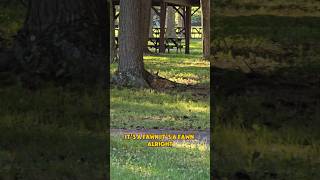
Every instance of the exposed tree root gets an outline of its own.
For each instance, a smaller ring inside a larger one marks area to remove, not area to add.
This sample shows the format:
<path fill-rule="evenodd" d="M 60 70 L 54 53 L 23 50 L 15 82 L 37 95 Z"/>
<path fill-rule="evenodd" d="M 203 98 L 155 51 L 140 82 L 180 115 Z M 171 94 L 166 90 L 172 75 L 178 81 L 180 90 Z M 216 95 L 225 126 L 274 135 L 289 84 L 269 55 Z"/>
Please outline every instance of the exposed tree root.
<path fill-rule="evenodd" d="M 173 89 L 177 87 L 186 86 L 181 84 L 171 81 L 156 74 L 151 73 L 145 70 L 142 74 L 133 73 L 129 72 L 123 73 L 116 72 L 114 76 L 112 77 L 111 82 L 112 84 L 116 84 L 119 86 L 129 87 L 142 88 L 151 88 L 160 91 L 166 90 Z"/>

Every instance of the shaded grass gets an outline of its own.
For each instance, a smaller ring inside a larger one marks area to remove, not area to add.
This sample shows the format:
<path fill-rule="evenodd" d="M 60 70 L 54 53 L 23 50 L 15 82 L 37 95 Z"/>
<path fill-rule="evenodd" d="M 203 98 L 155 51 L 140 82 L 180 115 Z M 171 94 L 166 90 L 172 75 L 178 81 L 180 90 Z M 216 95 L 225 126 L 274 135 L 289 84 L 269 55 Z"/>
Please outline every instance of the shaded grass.
<path fill-rule="evenodd" d="M 118 89 L 111 89 L 111 127 L 116 128 L 130 128 L 132 129 L 137 127 L 152 128 L 160 128 L 189 129 L 207 129 L 209 126 L 209 100 L 202 101 L 196 100 L 198 101 L 193 100 L 193 96 L 189 94 L 173 93 L 169 94 L 146 90 Z"/>
<path fill-rule="evenodd" d="M 276 131 L 260 126 L 256 126 L 254 131 L 248 131 L 247 129 L 224 126 L 215 127 L 214 137 L 214 141 L 216 145 L 214 163 L 218 173 L 217 175 L 221 177 L 227 177 L 234 172 L 244 169 L 253 179 L 307 179 L 317 179 L 320 175 L 317 169 L 320 167 L 320 160 L 318 156 L 319 152 L 318 140 L 312 141 L 311 145 L 305 145 L 301 144 L 301 141 L 310 140 L 309 135 L 304 132 L 289 128 Z"/>
<path fill-rule="evenodd" d="M 240 36 L 245 38 L 252 37 L 258 37 L 262 38 L 276 42 L 286 44 L 293 44 L 314 43 L 318 40 L 314 37 L 320 37 L 319 28 L 318 23 L 319 25 L 320 18 L 316 16 L 314 17 L 293 17 L 270 15 L 263 15 L 241 16 L 230 17 L 221 15 L 211 19 L 215 25 L 214 32 L 218 39 L 230 36 Z M 287 30 L 290 28 L 290 31 Z"/>
<path fill-rule="evenodd" d="M 68 128 L 58 128 L 54 126 L 30 126 L 28 123 L 24 124 L 5 125 L 2 121 L 0 125 L 1 131 L 1 135 L 0 142 L 1 146 L 0 151 L 0 177 L 6 179 L 24 179 L 28 180 L 47 179 L 80 179 L 84 180 L 92 178 L 97 179 L 101 179 L 106 178 L 106 171 L 107 163 L 105 159 L 107 149 L 105 139 L 106 139 L 105 135 L 94 134 L 85 131 L 81 132 L 80 131 Z"/>
<path fill-rule="evenodd" d="M 107 101 L 103 91 L 73 91 L 66 89 L 59 88 L 48 85 L 44 88 L 37 90 L 28 90 L 17 85 L 16 86 L 4 87 L 0 89 L 1 94 L 0 99 L 0 178 L 15 179 L 90 179 L 88 178 L 102 179 L 106 177 L 106 150 L 106 135 L 104 134 L 107 123 L 105 105 Z"/>
<path fill-rule="evenodd" d="M 317 171 L 319 167 L 319 146 L 320 142 L 319 125 L 320 121 L 319 114 L 320 110 L 319 95 L 320 69 L 319 42 L 320 36 L 318 23 L 320 14 L 312 13 L 319 2 L 311 1 L 250 1 L 242 2 L 235 0 L 222 7 L 223 11 L 216 10 L 216 17 L 211 19 L 215 25 L 213 30 L 215 37 L 212 48 L 215 58 L 212 62 L 214 66 L 213 70 L 214 78 L 212 95 L 216 101 L 212 111 L 216 126 L 213 134 L 215 147 L 214 156 L 216 173 L 221 179 L 232 176 L 235 172 L 244 171 L 253 179 L 319 179 L 320 175 Z M 235 8 L 232 3 L 241 5 L 241 8 Z M 294 4 L 300 8 L 292 8 Z M 307 7 L 304 11 L 299 7 Z"/>
<path fill-rule="evenodd" d="M 50 180 L 59 179 L 77 179 L 81 180 L 94 179 L 106 179 L 107 171 L 107 164 L 106 159 L 107 145 L 105 132 L 107 123 L 106 106 L 108 101 L 104 91 L 83 87 L 76 89 L 61 88 L 48 84 L 37 90 L 29 90 L 14 83 L 7 84 L 5 80 L 1 79 L 3 82 L 0 91 L 0 179 L 12 179 L 39 180 L 46 179 Z M 11 0 L 13 1 L 0 2 L 0 49 L 11 47 L 15 35 L 21 27 L 24 21 L 26 10 L 19 0 Z"/>
<path fill-rule="evenodd" d="M 275 14 L 281 16 L 281 15 L 288 16 L 319 16 L 320 3 L 316 0 L 297 0 L 293 1 L 279 0 L 275 1 L 263 0 L 248 0 L 244 1 L 240 0 L 214 0 L 213 3 L 215 8 L 213 12 L 217 14 L 224 14 L 230 16 L 248 15 L 257 14 Z"/>

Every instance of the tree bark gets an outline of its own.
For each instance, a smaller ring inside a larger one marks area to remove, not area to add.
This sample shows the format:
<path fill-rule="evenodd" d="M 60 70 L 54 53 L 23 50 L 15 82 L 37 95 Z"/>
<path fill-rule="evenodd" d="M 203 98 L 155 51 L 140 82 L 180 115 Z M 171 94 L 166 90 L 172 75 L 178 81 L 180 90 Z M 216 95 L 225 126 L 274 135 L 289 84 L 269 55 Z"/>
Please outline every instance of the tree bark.
<path fill-rule="evenodd" d="M 142 22 L 143 16 L 142 9 L 140 8 L 144 7 L 145 0 L 120 0 L 120 24 L 119 53 L 120 61 L 119 59 L 118 74 L 114 77 L 114 81 L 120 85 L 124 86 L 143 87 L 147 87 L 149 86 L 146 80 L 143 58 L 143 49 L 145 45 L 145 35 L 149 33 L 144 27 L 148 23 Z"/>
<path fill-rule="evenodd" d="M 210 51 L 211 47 L 210 42 L 210 32 L 211 28 L 210 23 L 210 16 L 211 18 L 210 11 L 210 0 L 201 0 L 202 14 L 202 30 L 203 28 L 202 37 L 203 55 L 203 57 L 207 59 L 209 58 L 211 53 Z"/>
<path fill-rule="evenodd" d="M 110 4 L 109 11 L 110 13 L 109 17 L 110 15 L 110 21 L 109 19 L 110 23 L 110 63 L 114 62 L 117 52 L 115 51 L 117 51 L 115 41 L 115 22 L 114 17 L 115 19 L 115 13 L 114 8 L 112 2 L 112 0 L 109 0 Z"/>
<path fill-rule="evenodd" d="M 166 79 L 162 78 L 157 75 L 152 74 L 145 70 L 144 66 L 143 57 L 143 50 L 145 43 L 145 35 L 149 33 L 148 29 L 141 25 L 146 25 L 147 23 L 149 28 L 149 19 L 146 24 L 146 22 L 141 22 L 147 20 L 142 12 L 145 8 L 145 2 L 150 0 L 120 0 L 120 37 L 119 41 L 120 47 L 119 54 L 120 58 L 119 63 L 118 70 L 112 81 L 117 84 L 121 86 L 127 86 L 132 87 L 161 89 L 166 88 L 174 88 L 176 84 Z M 150 13 L 150 8 L 146 10 Z"/>
<path fill-rule="evenodd" d="M 174 38 L 176 37 L 175 24 L 175 10 L 170 6 L 168 7 L 167 8 L 166 24 L 167 26 L 166 33 L 166 37 L 170 38 Z"/>
<path fill-rule="evenodd" d="M 109 52 L 109 43 L 110 37 L 109 30 L 108 4 L 107 0 L 29 0 L 27 16 L 23 27 L 18 33 L 14 45 L 15 57 L 19 62 L 22 74 L 21 79 L 27 83 L 32 83 L 36 81 L 53 81 L 64 84 L 70 83 L 93 84 L 106 86 L 107 67 Z"/>
<path fill-rule="evenodd" d="M 141 8 L 140 10 L 142 14 L 142 17 L 140 21 L 141 22 L 141 26 L 143 27 L 142 31 L 143 37 L 143 52 L 146 53 L 151 53 L 149 49 L 148 48 L 149 33 L 151 12 L 152 1 L 150 0 L 142 0 L 143 4 L 140 8 Z"/>

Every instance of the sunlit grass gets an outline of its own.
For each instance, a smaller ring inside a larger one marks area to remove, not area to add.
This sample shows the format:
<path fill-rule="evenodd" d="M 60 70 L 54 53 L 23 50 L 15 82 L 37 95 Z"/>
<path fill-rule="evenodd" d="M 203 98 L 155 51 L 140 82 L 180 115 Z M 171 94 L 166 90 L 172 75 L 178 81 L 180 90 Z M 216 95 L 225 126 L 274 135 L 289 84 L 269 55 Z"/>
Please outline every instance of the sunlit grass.
<path fill-rule="evenodd" d="M 120 180 L 125 177 L 131 179 L 172 179 L 176 180 L 185 179 L 209 179 L 209 166 L 210 168 L 209 156 L 210 152 L 208 148 L 179 148 L 175 147 L 169 148 L 152 148 L 146 147 L 146 142 L 139 142 L 122 140 L 120 137 L 113 137 L 111 143 L 111 179 Z"/>
<path fill-rule="evenodd" d="M 134 128 L 138 127 L 153 128 L 173 128 L 178 129 L 182 128 L 199 129 L 209 129 L 209 96 L 205 99 L 199 100 L 199 98 L 187 92 L 177 92 L 173 91 L 169 92 L 159 92 L 148 89 L 132 89 L 111 87 L 111 127 L 116 128 Z M 202 84 L 209 87 L 210 72 L 209 61 L 201 59 L 201 56 L 192 51 L 201 51 L 201 41 L 196 40 L 191 43 L 192 50 L 190 55 L 172 53 L 172 54 L 149 55 L 144 57 L 145 61 L 145 65 L 148 70 L 154 73 L 158 72 L 158 75 L 176 82 L 186 84 Z M 118 64 L 111 64 L 111 74 L 115 72 Z"/>
<path fill-rule="evenodd" d="M 163 93 L 147 90 L 114 89 L 111 89 L 111 127 L 116 128 L 144 127 L 147 128 L 176 128 L 176 129 L 189 127 L 196 128 L 207 129 L 209 126 L 209 99 L 206 101 L 198 101 L 192 100 L 192 96 L 188 94 L 183 95 L 177 94 L 171 94 Z"/>
<path fill-rule="evenodd" d="M 111 87 L 111 128 L 130 128 L 128 129 L 143 128 L 188 129 L 208 129 L 210 125 L 209 116 L 209 97 L 202 98 L 200 99 L 189 92 L 178 92 L 174 91 L 166 92 L 159 92 L 149 89 L 132 89 Z M 186 179 L 209 179 L 209 148 L 207 144 L 174 143 L 173 148 L 148 148 L 145 142 L 124 141 L 119 137 L 112 137 L 111 146 L 111 179 L 171 179 L 175 180 Z M 197 41 L 193 41 L 191 45 L 192 50 L 190 55 L 172 53 L 168 54 L 153 55 L 145 56 L 144 59 L 146 69 L 163 77 L 179 83 L 188 84 L 201 84 L 209 87 L 209 62 L 201 59 L 201 42 Z M 111 68 L 111 73 L 115 72 L 117 65 L 112 63 Z"/>

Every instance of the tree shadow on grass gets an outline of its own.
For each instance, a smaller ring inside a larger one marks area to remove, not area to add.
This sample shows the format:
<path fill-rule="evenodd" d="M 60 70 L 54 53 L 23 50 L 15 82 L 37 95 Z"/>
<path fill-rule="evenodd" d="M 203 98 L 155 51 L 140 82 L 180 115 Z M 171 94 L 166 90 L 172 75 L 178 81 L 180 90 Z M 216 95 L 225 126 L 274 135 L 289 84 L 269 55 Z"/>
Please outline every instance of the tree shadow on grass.
<path fill-rule="evenodd" d="M 310 129 L 317 131 L 315 127 L 319 127 L 320 100 L 320 78 L 319 74 L 320 66 L 313 67 L 287 67 L 281 68 L 269 73 L 244 73 L 238 70 L 232 69 L 225 69 L 216 67 L 212 67 L 213 75 L 213 83 L 212 92 L 215 99 L 215 113 L 219 122 L 224 124 L 229 123 L 250 128 L 256 123 L 264 125 L 275 129 L 280 128 L 284 128 L 287 126 L 292 126 L 297 128 Z"/>
<path fill-rule="evenodd" d="M 105 139 L 105 135 L 100 135 L 84 132 L 79 132 L 69 129 L 60 129 L 52 126 L 34 127 L 28 127 L 21 124 L 10 127 L 0 124 L 0 129 L 1 133 L 0 140 L 0 168 L 0 179 L 24 179 L 28 180 L 45 179 L 51 180 L 56 179 L 77 179 L 81 180 L 93 178 L 96 179 L 105 179 L 107 176 L 105 169 L 107 165 L 105 154 L 107 150 Z"/>

